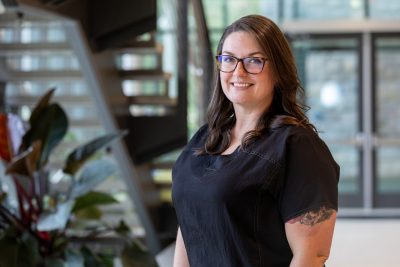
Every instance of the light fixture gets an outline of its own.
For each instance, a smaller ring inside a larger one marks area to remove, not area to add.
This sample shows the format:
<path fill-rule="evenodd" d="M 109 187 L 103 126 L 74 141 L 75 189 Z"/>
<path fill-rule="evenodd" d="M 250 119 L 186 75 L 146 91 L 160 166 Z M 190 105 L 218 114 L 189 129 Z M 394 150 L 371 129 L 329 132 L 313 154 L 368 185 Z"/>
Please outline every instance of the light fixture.
<path fill-rule="evenodd" d="M 330 108 L 338 105 L 341 99 L 341 91 L 340 87 L 337 82 L 332 81 L 328 81 L 330 82 L 325 83 L 321 89 L 320 94 L 320 100 L 323 106 Z"/>

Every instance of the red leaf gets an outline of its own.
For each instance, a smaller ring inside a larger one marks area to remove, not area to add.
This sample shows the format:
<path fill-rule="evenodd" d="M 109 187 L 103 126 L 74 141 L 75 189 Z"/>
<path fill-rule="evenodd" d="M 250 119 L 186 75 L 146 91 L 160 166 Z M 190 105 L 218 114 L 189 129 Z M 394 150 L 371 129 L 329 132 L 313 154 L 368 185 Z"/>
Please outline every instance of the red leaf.
<path fill-rule="evenodd" d="M 18 153 L 18 149 L 21 143 L 23 135 L 25 131 L 22 121 L 17 115 L 13 114 L 0 114 L 0 158 L 6 161 L 6 162 L 10 162 L 13 157 Z"/>
<path fill-rule="evenodd" d="M 38 231 L 37 233 L 38 237 L 39 237 L 43 240 L 50 241 L 50 237 L 51 238 L 48 232 L 44 231 Z"/>
<path fill-rule="evenodd" d="M 7 162 L 11 161 L 12 156 L 12 152 L 10 144 L 8 129 L 7 124 L 8 121 L 7 114 L 0 114 L 0 157 Z"/>

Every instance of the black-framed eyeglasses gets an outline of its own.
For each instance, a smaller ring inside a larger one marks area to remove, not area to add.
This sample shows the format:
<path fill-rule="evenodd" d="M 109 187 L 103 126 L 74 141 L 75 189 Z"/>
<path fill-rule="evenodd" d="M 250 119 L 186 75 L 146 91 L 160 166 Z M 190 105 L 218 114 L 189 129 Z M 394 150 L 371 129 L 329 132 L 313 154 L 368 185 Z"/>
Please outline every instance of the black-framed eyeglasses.
<path fill-rule="evenodd" d="M 223 72 L 229 73 L 234 71 L 236 68 L 239 62 L 242 62 L 243 67 L 246 72 L 252 74 L 256 74 L 261 73 L 267 60 L 267 59 L 260 57 L 254 57 L 238 58 L 231 55 L 217 55 L 216 58 L 218 69 Z"/>

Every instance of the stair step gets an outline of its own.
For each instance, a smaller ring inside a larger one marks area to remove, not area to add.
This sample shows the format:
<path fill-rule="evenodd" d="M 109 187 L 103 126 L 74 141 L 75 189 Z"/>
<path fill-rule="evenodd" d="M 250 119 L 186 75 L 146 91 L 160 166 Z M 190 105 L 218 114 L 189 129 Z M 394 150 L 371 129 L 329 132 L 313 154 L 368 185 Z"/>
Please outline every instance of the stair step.
<path fill-rule="evenodd" d="M 92 106 L 93 105 L 93 101 L 91 97 L 87 96 L 74 96 L 70 95 L 66 96 L 59 96 L 55 95 L 53 99 L 54 102 L 58 102 L 64 104 L 70 104 L 70 103 L 82 105 L 88 105 Z M 10 95 L 12 96 L 7 96 L 6 99 L 7 104 L 12 105 L 17 105 L 19 106 L 24 105 L 28 105 L 28 106 L 38 102 L 42 96 L 15 95 Z"/>
<path fill-rule="evenodd" d="M 112 111 L 112 112 L 116 118 L 120 118 L 121 120 L 125 120 L 130 118 L 133 117 L 161 117 L 168 116 L 174 114 L 175 114 L 176 110 L 174 107 L 155 105 L 133 105 L 127 106 L 129 107 L 118 105 L 120 106 L 113 106 Z"/>
<path fill-rule="evenodd" d="M 131 96 L 133 97 L 129 97 L 130 103 L 130 104 L 143 105 L 156 105 L 175 106 L 177 103 L 177 99 L 175 98 L 171 98 L 167 96 Z"/>
<path fill-rule="evenodd" d="M 173 106 L 177 104 L 177 99 L 168 97 L 169 96 L 157 95 L 142 95 L 138 96 L 112 96 L 108 97 L 109 100 L 112 105 L 154 105 Z"/>
<path fill-rule="evenodd" d="M 119 72 L 120 78 L 128 80 L 128 79 L 135 80 L 168 80 L 172 77 L 172 73 L 168 73 L 158 70 L 120 70 Z"/>
<path fill-rule="evenodd" d="M 155 33 L 147 33 L 149 34 L 144 34 L 135 38 L 131 40 L 130 40 L 120 47 L 138 47 L 136 48 L 143 47 L 154 47 L 156 46 Z"/>
<path fill-rule="evenodd" d="M 0 26 L 15 26 L 18 20 L 29 21 L 30 25 L 35 25 L 33 26 L 42 25 L 47 25 L 49 21 L 47 18 L 32 15 L 27 12 L 24 13 L 22 19 L 18 17 L 18 15 L 16 11 L 16 9 L 14 13 L 11 9 L 5 11 L 7 12 L 0 15 Z"/>
<path fill-rule="evenodd" d="M 162 54 L 139 54 L 125 53 L 121 53 L 116 56 L 116 62 L 118 70 L 131 71 L 151 71 L 162 72 Z"/>
<path fill-rule="evenodd" d="M 169 84 L 168 80 L 143 80 L 139 81 L 131 80 L 124 80 L 122 83 L 122 88 L 124 95 L 128 96 L 143 95 L 168 95 L 169 91 Z"/>
<path fill-rule="evenodd" d="M 59 81 L 60 80 L 73 80 L 82 79 L 82 75 L 80 71 L 76 70 L 63 70 L 51 71 L 45 70 L 47 71 L 8 71 L 6 75 L 8 81 L 16 81 L 39 80 L 55 80 Z"/>
<path fill-rule="evenodd" d="M 120 54 L 161 54 L 163 51 L 163 47 L 161 44 L 157 44 L 154 46 L 124 46 L 117 49 L 116 50 L 117 53 Z"/>
<path fill-rule="evenodd" d="M 65 52 L 72 53 L 68 44 L 63 42 L 54 43 L 48 42 L 42 43 L 0 43 L 0 56 L 12 56 L 24 54 L 30 54 L 28 55 L 37 54 L 43 54 L 47 55 L 50 53 L 61 53 Z"/>
<path fill-rule="evenodd" d="M 100 127 L 102 127 L 102 125 L 100 121 L 96 119 L 82 119 L 80 120 L 69 120 L 69 127 L 89 128 Z M 67 113 L 68 115 L 68 112 Z"/>

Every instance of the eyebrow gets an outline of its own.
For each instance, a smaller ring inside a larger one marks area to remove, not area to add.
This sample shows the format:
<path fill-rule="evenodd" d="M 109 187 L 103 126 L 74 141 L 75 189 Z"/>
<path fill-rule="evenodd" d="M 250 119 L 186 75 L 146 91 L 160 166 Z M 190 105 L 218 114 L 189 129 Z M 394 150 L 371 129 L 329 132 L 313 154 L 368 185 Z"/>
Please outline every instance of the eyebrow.
<path fill-rule="evenodd" d="M 265 55 L 261 52 L 256 51 L 258 52 L 253 52 L 247 55 L 247 57 L 249 57 L 259 54 L 262 56 L 263 56 Z M 220 53 L 224 54 L 228 54 L 234 56 L 235 56 L 234 53 L 227 51 L 223 51 Z"/>

